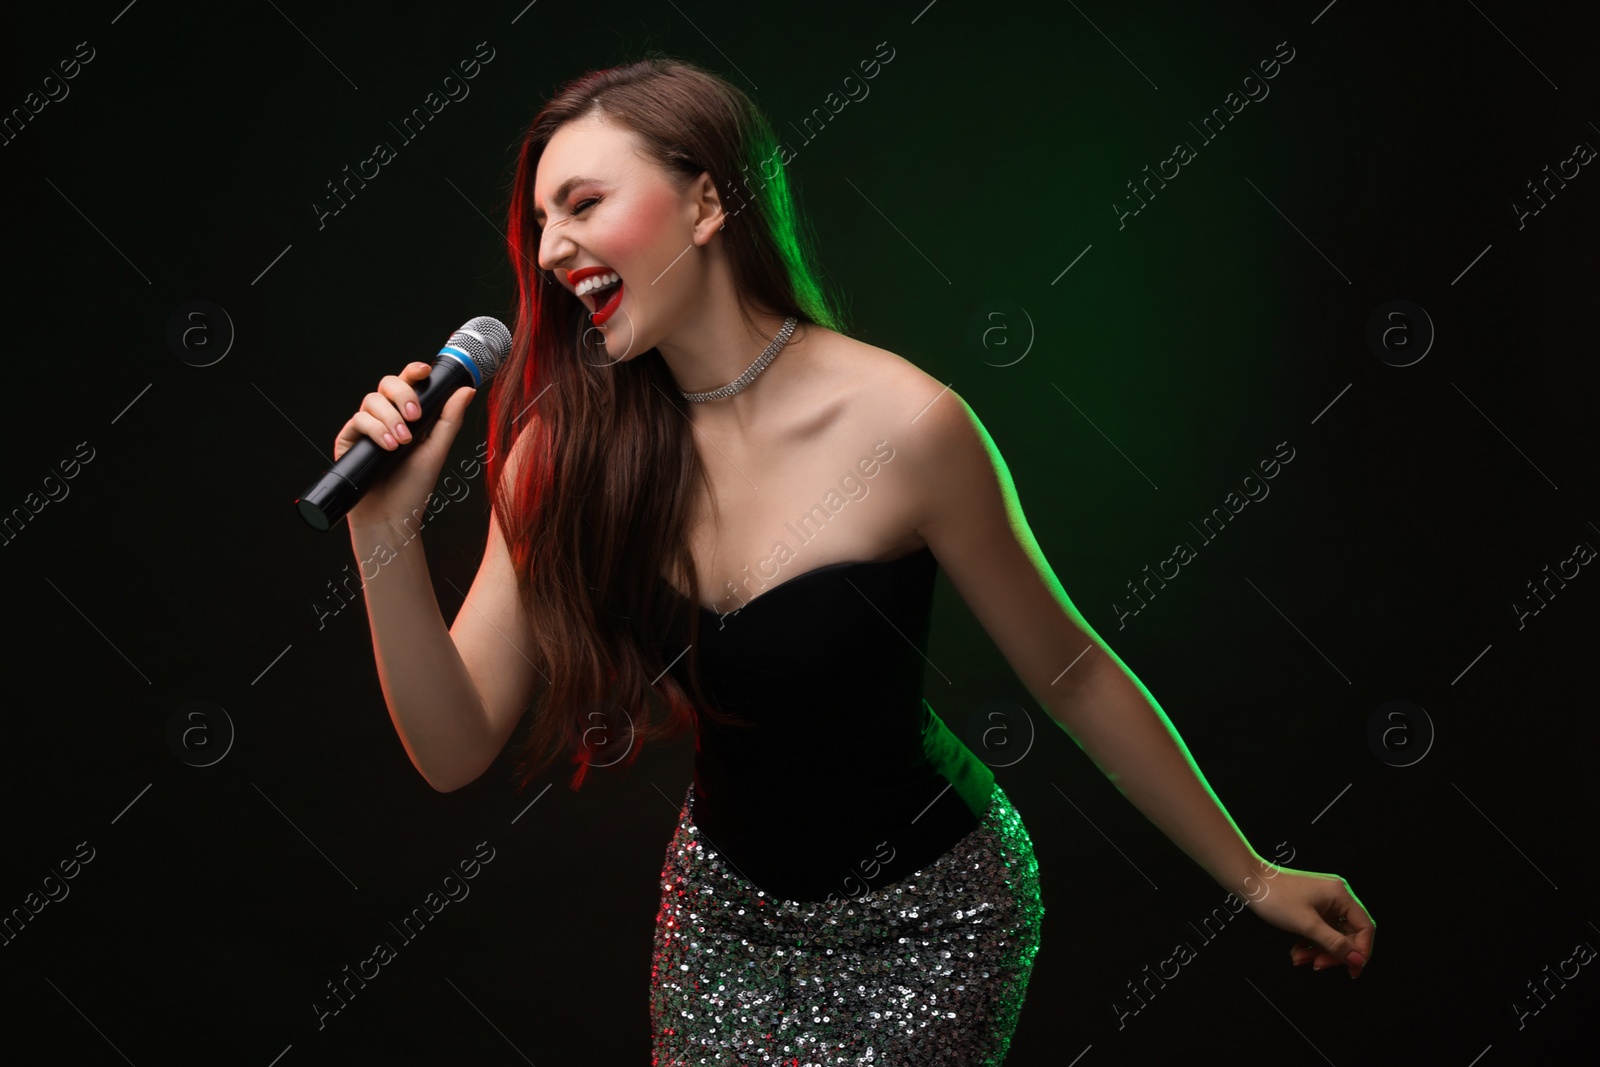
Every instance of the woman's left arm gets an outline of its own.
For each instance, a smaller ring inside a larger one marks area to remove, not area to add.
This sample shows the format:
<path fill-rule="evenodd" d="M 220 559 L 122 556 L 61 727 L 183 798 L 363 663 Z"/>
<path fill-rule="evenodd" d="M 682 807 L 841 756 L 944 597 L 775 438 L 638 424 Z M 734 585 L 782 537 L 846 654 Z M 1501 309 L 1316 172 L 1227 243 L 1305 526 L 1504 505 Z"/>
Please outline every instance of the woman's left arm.
<path fill-rule="evenodd" d="M 1374 923 L 1341 877 L 1279 867 L 1260 857 L 1227 813 L 1160 705 L 1075 608 L 1045 559 L 1025 519 L 1007 467 L 989 435 L 965 401 L 949 390 L 921 414 L 911 465 L 925 490 L 919 530 L 951 581 L 1034 698 L 1132 804 L 1223 887 L 1247 901 L 1261 918 L 1307 939 L 1290 950 L 1293 962 L 1348 963 L 1354 976 L 1370 957 Z M 1329 923 L 1346 922 L 1342 932 Z"/>

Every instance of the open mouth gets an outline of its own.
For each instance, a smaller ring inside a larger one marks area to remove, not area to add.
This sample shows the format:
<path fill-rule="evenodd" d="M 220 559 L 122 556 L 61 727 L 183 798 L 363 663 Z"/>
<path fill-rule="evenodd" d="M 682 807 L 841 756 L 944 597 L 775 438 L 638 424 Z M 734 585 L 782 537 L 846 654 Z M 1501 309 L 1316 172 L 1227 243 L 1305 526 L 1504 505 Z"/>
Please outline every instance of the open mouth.
<path fill-rule="evenodd" d="M 575 292 L 591 311 L 591 320 L 596 325 L 603 325 L 616 311 L 620 305 L 623 291 L 623 283 L 616 272 L 604 267 L 590 267 L 573 273 L 569 280 L 573 282 Z"/>
<path fill-rule="evenodd" d="M 603 325 L 616 311 L 622 302 L 623 286 L 620 279 L 600 289 L 593 290 L 589 295 L 596 309 L 590 317 L 595 326 Z"/>

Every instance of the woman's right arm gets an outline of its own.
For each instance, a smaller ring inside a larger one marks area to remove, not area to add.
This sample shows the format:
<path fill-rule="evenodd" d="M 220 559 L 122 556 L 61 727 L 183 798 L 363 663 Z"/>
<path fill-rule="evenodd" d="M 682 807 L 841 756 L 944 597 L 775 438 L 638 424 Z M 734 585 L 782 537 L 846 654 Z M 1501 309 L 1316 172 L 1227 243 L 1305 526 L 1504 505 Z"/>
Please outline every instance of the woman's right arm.
<path fill-rule="evenodd" d="M 401 413 L 416 396 L 410 383 L 428 375 L 427 364 L 411 364 L 397 376 L 386 376 L 342 431 L 335 445 L 335 458 L 363 435 L 387 447 L 411 452 L 348 513 L 353 548 L 359 560 L 385 560 L 370 579 L 361 571 L 377 669 L 391 720 L 412 763 L 433 789 L 450 792 L 476 780 L 498 755 L 534 695 L 535 683 L 542 675 L 533 662 L 537 655 L 507 549 L 492 510 L 484 559 L 453 627 L 447 627 L 438 606 L 415 518 L 421 517 L 473 391 L 464 388 L 448 401 L 428 437 L 414 444 Z M 508 462 L 503 477 L 516 478 L 515 462 Z"/>
<path fill-rule="evenodd" d="M 453 625 L 446 628 L 433 588 L 419 534 L 413 535 L 364 587 L 379 678 L 394 728 L 414 766 L 435 790 L 450 792 L 478 779 L 501 751 L 529 704 L 542 673 L 535 666 L 536 653 L 507 549 L 492 510 L 484 559 Z M 399 540 L 392 528 L 352 527 L 352 541 L 359 558 L 369 559 L 380 541 L 394 547 Z"/>

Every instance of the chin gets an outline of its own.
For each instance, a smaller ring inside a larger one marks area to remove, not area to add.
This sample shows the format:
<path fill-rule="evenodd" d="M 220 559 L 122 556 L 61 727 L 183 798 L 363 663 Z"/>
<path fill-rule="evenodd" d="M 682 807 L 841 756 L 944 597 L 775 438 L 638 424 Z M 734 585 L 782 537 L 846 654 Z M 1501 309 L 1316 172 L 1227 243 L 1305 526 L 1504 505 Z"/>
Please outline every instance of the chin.
<path fill-rule="evenodd" d="M 634 322 L 625 307 L 620 306 L 602 325 L 591 324 L 585 332 L 587 342 L 609 358 L 612 363 L 625 362 L 648 350 L 649 346 L 640 343 Z"/>

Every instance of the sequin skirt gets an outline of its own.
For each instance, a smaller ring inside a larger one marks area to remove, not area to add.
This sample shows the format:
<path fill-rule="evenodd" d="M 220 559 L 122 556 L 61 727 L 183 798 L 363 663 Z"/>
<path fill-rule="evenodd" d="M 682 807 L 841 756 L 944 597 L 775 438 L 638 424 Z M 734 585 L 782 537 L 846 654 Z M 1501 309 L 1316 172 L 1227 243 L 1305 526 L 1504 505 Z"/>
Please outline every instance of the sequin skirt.
<path fill-rule="evenodd" d="M 740 875 L 700 833 L 693 821 L 693 786 L 689 788 L 661 875 L 661 905 L 656 919 L 651 979 L 652 1067 L 736 1067 L 776 1063 L 794 1067 L 923 1067 L 987 1067 L 1001 1063 L 1010 1045 L 1040 942 L 1043 912 L 1037 860 L 1020 816 L 997 783 L 982 822 L 933 863 L 893 883 L 827 903 L 774 900 Z"/>

